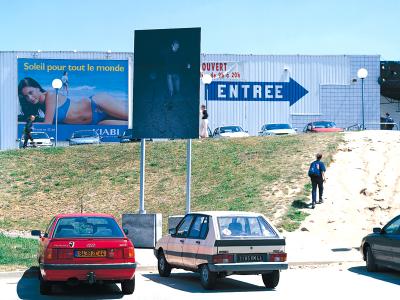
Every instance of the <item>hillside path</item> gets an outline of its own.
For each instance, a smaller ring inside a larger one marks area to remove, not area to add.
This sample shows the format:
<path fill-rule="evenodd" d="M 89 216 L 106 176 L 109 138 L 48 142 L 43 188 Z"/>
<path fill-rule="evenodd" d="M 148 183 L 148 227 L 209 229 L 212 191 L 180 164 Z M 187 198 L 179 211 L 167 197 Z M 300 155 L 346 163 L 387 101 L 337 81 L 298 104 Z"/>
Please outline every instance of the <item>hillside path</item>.
<path fill-rule="evenodd" d="M 285 233 L 288 243 L 289 260 L 293 261 L 312 260 L 318 261 L 355 260 L 361 259 L 361 254 L 356 250 L 360 245 L 362 237 L 371 232 L 373 227 L 382 227 L 392 218 L 400 213 L 400 131 L 361 131 L 363 132 L 345 132 L 345 143 L 339 146 L 339 150 L 334 156 L 333 161 L 327 169 L 323 204 L 318 204 L 315 209 L 305 209 L 310 215 L 302 224 L 299 230 L 291 233 Z"/>

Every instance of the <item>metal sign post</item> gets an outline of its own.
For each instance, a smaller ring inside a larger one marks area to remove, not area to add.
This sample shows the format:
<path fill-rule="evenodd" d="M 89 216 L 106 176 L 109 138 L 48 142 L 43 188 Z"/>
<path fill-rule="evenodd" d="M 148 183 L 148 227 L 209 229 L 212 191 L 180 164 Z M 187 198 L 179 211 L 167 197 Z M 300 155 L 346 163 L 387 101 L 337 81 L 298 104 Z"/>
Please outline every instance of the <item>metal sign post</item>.
<path fill-rule="evenodd" d="M 190 213 L 191 209 L 191 161 L 192 143 L 192 139 L 188 139 L 187 142 L 187 165 L 186 184 L 186 213 Z"/>
<path fill-rule="evenodd" d="M 139 210 L 139 214 L 146 214 L 146 212 L 144 206 L 144 201 L 145 181 L 145 140 L 143 137 L 141 140 L 141 145 L 140 164 L 140 197 Z"/>

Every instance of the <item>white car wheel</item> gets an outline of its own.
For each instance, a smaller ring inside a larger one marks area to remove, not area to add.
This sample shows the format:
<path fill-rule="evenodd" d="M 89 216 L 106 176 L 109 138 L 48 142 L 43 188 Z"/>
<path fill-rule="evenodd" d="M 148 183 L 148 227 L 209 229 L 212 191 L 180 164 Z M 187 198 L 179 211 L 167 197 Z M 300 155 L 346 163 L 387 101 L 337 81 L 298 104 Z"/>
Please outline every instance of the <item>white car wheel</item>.
<path fill-rule="evenodd" d="M 265 286 L 267 288 L 274 288 L 278 285 L 280 277 L 280 273 L 279 270 L 275 270 L 270 273 L 262 274 L 262 278 Z"/>
<path fill-rule="evenodd" d="M 217 277 L 217 273 L 209 271 L 208 265 L 202 265 L 200 269 L 200 271 L 201 283 L 204 288 L 208 290 L 213 289 L 215 286 Z"/>

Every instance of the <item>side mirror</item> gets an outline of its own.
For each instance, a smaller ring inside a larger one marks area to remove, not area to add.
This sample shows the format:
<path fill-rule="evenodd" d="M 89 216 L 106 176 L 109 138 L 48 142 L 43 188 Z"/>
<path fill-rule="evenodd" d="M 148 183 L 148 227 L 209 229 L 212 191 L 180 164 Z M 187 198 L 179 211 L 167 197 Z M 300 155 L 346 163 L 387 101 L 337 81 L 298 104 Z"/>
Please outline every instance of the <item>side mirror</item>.
<path fill-rule="evenodd" d="M 176 228 L 169 228 L 169 234 L 174 235 L 176 234 Z"/>
<path fill-rule="evenodd" d="M 50 140 L 54 140 L 54 137 L 50 137 Z"/>
<path fill-rule="evenodd" d="M 373 228 L 373 233 L 382 233 L 382 229 L 380 227 L 377 227 Z"/>
<path fill-rule="evenodd" d="M 39 236 L 40 238 L 41 234 L 41 231 L 39 230 L 32 230 L 31 233 L 32 236 Z"/>
<path fill-rule="evenodd" d="M 128 229 L 124 228 L 123 231 L 125 234 L 126 235 L 128 235 L 129 232 Z"/>

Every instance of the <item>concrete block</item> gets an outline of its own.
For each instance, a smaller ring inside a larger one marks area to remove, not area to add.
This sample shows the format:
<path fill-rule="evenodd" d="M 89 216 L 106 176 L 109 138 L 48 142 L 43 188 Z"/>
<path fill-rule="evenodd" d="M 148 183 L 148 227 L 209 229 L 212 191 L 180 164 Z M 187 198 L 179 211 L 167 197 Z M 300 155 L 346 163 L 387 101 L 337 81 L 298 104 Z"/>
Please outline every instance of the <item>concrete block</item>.
<path fill-rule="evenodd" d="M 172 228 L 175 228 L 184 216 L 185 215 L 177 215 L 173 216 L 169 216 L 168 219 L 168 230 Z"/>
<path fill-rule="evenodd" d="M 128 229 L 128 238 L 133 242 L 135 247 L 140 248 L 154 248 L 157 241 L 159 239 L 162 237 L 162 214 L 122 214 L 122 226 L 124 229 Z"/>

